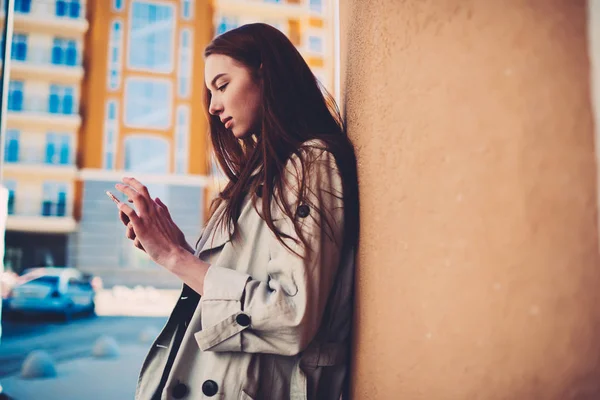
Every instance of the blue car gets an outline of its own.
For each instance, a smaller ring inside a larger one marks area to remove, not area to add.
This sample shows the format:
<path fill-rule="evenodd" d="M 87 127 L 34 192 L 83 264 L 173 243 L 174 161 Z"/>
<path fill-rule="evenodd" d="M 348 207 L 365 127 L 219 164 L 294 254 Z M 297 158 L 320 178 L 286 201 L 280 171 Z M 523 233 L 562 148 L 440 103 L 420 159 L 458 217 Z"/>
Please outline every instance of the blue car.
<path fill-rule="evenodd" d="M 8 295 L 3 306 L 10 314 L 15 315 L 47 313 L 59 314 L 63 316 L 65 320 L 69 320 L 75 313 L 95 314 L 95 291 L 89 276 L 74 268 L 47 267 L 28 269 L 19 279 Z"/>

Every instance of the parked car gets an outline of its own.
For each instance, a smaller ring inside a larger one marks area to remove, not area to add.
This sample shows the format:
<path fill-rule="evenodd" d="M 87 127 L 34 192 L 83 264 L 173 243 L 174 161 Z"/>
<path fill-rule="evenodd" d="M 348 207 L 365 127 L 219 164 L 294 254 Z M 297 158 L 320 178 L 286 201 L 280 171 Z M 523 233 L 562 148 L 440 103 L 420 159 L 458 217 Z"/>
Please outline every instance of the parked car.
<path fill-rule="evenodd" d="M 20 276 L 8 295 L 6 301 L 7 311 L 13 315 L 39 313 L 53 313 L 60 314 L 67 320 L 77 313 L 95 314 L 95 292 L 91 277 L 74 268 L 45 267 L 28 269 Z"/>

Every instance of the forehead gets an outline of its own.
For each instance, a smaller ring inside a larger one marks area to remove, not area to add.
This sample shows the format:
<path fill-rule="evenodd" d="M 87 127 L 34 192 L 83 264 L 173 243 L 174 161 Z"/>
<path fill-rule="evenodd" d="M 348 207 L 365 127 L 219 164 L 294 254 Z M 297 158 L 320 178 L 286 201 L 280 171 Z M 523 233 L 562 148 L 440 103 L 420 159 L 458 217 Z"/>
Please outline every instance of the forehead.
<path fill-rule="evenodd" d="M 219 74 L 225 73 L 230 74 L 236 74 L 245 72 L 245 68 L 244 68 L 237 62 L 232 58 L 228 56 L 219 54 L 214 54 L 207 57 L 205 61 L 205 82 L 208 88 L 209 87 L 213 78 Z"/>

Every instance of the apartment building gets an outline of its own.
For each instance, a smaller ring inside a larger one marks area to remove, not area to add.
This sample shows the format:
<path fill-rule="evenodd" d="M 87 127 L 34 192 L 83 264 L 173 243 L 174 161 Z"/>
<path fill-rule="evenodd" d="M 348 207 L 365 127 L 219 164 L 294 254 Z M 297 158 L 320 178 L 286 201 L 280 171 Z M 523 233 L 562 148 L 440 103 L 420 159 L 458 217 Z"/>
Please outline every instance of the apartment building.
<path fill-rule="evenodd" d="M 203 65 L 202 50 L 211 38 L 212 30 L 208 1 L 177 0 L 88 0 L 89 32 L 87 36 L 85 58 L 86 72 L 82 92 L 81 110 L 84 115 L 79 144 L 79 183 L 75 203 L 75 211 L 79 224 L 69 255 L 71 262 L 79 268 L 118 280 L 133 276 L 140 282 L 160 275 L 160 268 L 126 238 L 115 206 L 103 192 L 111 190 L 118 195 L 113 186 L 124 176 L 134 176 L 147 185 L 152 195 L 160 198 L 169 206 L 175 221 L 183 230 L 190 243 L 195 243 L 204 221 L 204 192 L 208 175 L 206 120 L 202 109 Z"/>
<path fill-rule="evenodd" d="M 5 261 L 7 268 L 19 271 L 26 267 L 41 265 L 66 265 L 69 243 L 77 229 L 73 208 L 77 177 L 76 152 L 82 119 L 79 110 L 81 87 L 84 71 L 82 64 L 85 35 L 89 27 L 85 14 L 86 4 L 85 0 L 15 0 L 14 36 L 11 48 L 11 73 L 9 85 L 7 122 L 5 141 L 3 180 L 9 191 L 8 217 L 5 237 L 6 249 Z M 1 1 L 2 11 L 0 17 L 4 22 L 4 1 Z"/>
<path fill-rule="evenodd" d="M 334 23 L 334 2 L 330 0 L 213 0 L 214 12 L 213 16 L 214 34 L 217 35 L 244 24 L 255 22 L 262 22 L 267 23 L 277 28 L 287 36 L 298 49 L 305 59 L 315 75 L 328 91 L 333 94 L 335 93 L 335 74 Z"/>

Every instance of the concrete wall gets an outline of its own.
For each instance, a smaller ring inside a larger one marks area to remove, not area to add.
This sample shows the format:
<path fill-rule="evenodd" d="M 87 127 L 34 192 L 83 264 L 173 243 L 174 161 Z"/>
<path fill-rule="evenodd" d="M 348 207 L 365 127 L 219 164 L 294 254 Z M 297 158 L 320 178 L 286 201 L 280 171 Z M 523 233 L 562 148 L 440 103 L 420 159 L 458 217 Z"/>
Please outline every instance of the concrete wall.
<path fill-rule="evenodd" d="M 482 1 L 468 0 L 378 1 L 346 0 L 340 2 L 344 105 L 349 131 L 358 149 L 362 228 L 358 267 L 353 376 L 353 399 L 546 399 L 600 399 L 600 279 L 596 209 L 596 181 L 586 29 L 586 3 L 582 1 Z"/>

